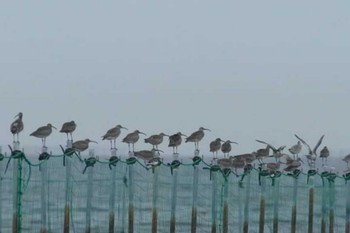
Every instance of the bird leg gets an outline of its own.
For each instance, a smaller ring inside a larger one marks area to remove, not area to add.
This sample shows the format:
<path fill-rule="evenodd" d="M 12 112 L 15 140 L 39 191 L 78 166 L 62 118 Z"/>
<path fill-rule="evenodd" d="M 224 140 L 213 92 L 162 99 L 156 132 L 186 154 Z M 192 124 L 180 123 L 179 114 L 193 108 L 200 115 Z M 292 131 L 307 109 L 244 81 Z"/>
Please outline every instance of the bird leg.
<path fill-rule="evenodd" d="M 116 139 L 112 140 L 114 141 L 114 149 L 116 149 Z"/>
<path fill-rule="evenodd" d="M 113 148 L 112 144 L 112 140 L 110 140 L 110 147 L 111 151 Z"/>
<path fill-rule="evenodd" d="M 130 147 L 130 143 L 128 143 L 129 154 L 131 152 Z"/>
<path fill-rule="evenodd" d="M 13 134 L 13 143 L 17 142 L 15 140 L 15 134 Z"/>
<path fill-rule="evenodd" d="M 134 153 L 134 143 L 132 143 L 132 148 Z"/>

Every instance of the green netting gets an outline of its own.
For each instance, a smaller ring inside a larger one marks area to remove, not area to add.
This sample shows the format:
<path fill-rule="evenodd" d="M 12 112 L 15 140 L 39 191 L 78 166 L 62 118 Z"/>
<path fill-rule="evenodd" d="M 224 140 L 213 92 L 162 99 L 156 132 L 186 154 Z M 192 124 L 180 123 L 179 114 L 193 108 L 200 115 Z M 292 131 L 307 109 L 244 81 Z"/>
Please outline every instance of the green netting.
<path fill-rule="evenodd" d="M 70 156 L 56 155 L 40 162 L 35 158 L 15 153 L 11 156 L 1 156 L 0 167 L 1 178 L 0 183 L 0 226 L 1 232 L 63 232 L 66 222 L 66 232 L 137 232 L 267 232 L 293 232 L 293 210 L 295 214 L 295 232 L 310 232 L 310 226 L 313 232 L 344 232 L 350 216 L 350 182 L 346 182 L 349 176 L 340 177 L 332 173 L 321 173 L 314 171 L 303 173 L 284 174 L 278 173 L 270 174 L 266 171 L 253 168 L 237 175 L 228 170 L 222 170 L 216 165 L 211 166 L 203 161 L 184 163 L 178 161 L 171 163 L 161 163 L 157 166 L 146 165 L 141 160 L 121 158 L 112 166 L 107 158 L 98 160 L 93 157 L 88 160 L 82 161 L 74 154 Z M 13 227 L 18 216 L 17 231 Z M 6 173 L 6 163 L 12 158 Z M 65 157 L 65 166 L 62 165 Z"/>

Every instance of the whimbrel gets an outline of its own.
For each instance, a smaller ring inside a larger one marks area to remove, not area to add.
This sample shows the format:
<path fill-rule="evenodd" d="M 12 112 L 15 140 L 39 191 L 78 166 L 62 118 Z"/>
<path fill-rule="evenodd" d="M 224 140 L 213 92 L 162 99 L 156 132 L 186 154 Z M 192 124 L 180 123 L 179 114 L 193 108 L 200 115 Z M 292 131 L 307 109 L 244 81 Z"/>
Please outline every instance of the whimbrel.
<path fill-rule="evenodd" d="M 23 115 L 22 112 L 19 112 L 15 117 L 15 118 L 18 117 L 11 125 L 10 128 L 10 130 L 13 135 L 13 142 L 17 142 L 18 143 L 19 141 L 19 133 L 23 130 L 24 126 L 22 119 Z M 17 135 L 17 141 L 15 139 L 15 135 Z"/>
<path fill-rule="evenodd" d="M 306 142 L 297 135 L 295 133 L 295 135 L 309 150 L 309 154 L 306 155 L 306 156 L 308 160 L 309 166 L 313 169 L 314 169 L 315 161 L 317 157 L 317 150 L 318 148 L 321 144 L 324 137 L 324 135 L 322 135 L 315 146 L 313 150 L 311 148 Z"/>
<path fill-rule="evenodd" d="M 128 135 L 121 141 L 127 143 L 127 145 L 128 143 L 129 153 L 131 152 L 130 148 L 130 144 L 132 144 L 132 151 L 134 151 L 134 145 L 139 139 L 139 134 L 142 134 L 146 136 L 146 134 L 142 132 L 138 131 L 140 130 L 136 130 L 133 132 L 128 134 Z"/>
<path fill-rule="evenodd" d="M 56 127 L 55 127 L 49 123 L 45 126 L 40 127 L 35 131 L 30 134 L 30 136 L 34 136 L 35 137 L 40 138 L 42 139 L 43 147 L 46 147 L 46 139 L 52 132 L 52 128 L 56 129 Z"/>
<path fill-rule="evenodd" d="M 221 142 L 225 142 L 219 138 L 217 138 L 217 139 L 211 142 L 209 146 L 210 148 L 210 152 L 214 153 L 213 154 L 213 157 L 216 158 L 217 158 L 218 151 L 221 149 Z"/>
<path fill-rule="evenodd" d="M 320 156 L 318 157 L 322 158 L 322 165 L 324 166 L 325 164 L 326 163 L 327 165 L 327 158 L 329 157 L 330 153 L 329 148 L 328 150 L 327 146 L 323 146 L 325 147 L 320 151 Z M 324 159 L 325 161 L 325 162 L 324 164 Z"/>
<path fill-rule="evenodd" d="M 263 163 L 263 158 L 268 157 L 270 152 L 270 146 L 267 145 L 266 148 L 262 148 L 257 150 L 255 154 L 257 160 L 261 163 Z"/>
<path fill-rule="evenodd" d="M 237 176 L 238 175 L 237 170 L 239 169 L 243 169 L 245 166 L 245 160 L 240 156 L 230 156 L 231 159 L 232 157 L 232 166 L 234 170 L 234 172 Z"/>
<path fill-rule="evenodd" d="M 285 168 L 284 167 L 284 171 L 289 172 L 291 172 L 299 168 L 301 165 L 302 160 L 299 158 L 298 158 L 294 160 L 289 157 L 289 159 L 286 159 L 287 161 L 286 165 L 288 166 Z"/>
<path fill-rule="evenodd" d="M 144 139 L 145 143 L 148 143 L 152 145 L 154 149 L 155 148 L 158 149 L 158 145 L 162 143 L 163 141 L 163 137 L 166 136 L 170 136 L 163 133 L 161 133 L 157 135 L 153 135 L 148 138 Z"/>
<path fill-rule="evenodd" d="M 284 150 L 285 146 L 281 146 L 278 148 L 277 148 L 270 144 L 260 140 L 256 140 L 257 142 L 262 143 L 270 147 L 270 149 L 273 151 L 273 155 L 271 156 L 275 157 L 277 163 L 277 160 L 278 162 L 283 155 L 282 152 Z"/>
<path fill-rule="evenodd" d="M 169 136 L 169 142 L 168 147 L 173 147 L 173 154 L 178 154 L 178 146 L 181 145 L 182 141 L 182 136 L 186 137 L 188 137 L 180 132 L 179 132 L 173 135 Z"/>
<path fill-rule="evenodd" d="M 234 143 L 234 144 L 238 144 L 237 142 L 233 142 L 233 141 L 228 140 L 224 142 L 221 147 L 221 151 L 224 153 L 224 157 L 230 156 L 229 155 L 229 154 L 232 148 L 231 149 L 231 144 Z"/>
<path fill-rule="evenodd" d="M 110 129 L 106 132 L 104 136 L 102 136 L 102 140 L 108 140 L 110 141 L 111 149 L 116 149 L 116 140 L 119 135 L 120 135 L 121 131 L 121 129 L 125 129 L 128 130 L 128 129 L 120 125 L 118 125 Z M 112 146 L 112 142 L 113 140 L 113 144 Z"/>
<path fill-rule="evenodd" d="M 88 150 L 89 144 L 90 142 L 98 144 L 97 143 L 96 141 L 93 141 L 89 139 L 86 139 L 84 140 L 75 141 L 72 145 L 72 148 L 80 154 L 80 152 L 82 152 L 86 150 L 87 148 Z"/>
<path fill-rule="evenodd" d="M 203 127 L 200 127 L 198 131 L 196 131 L 190 135 L 190 136 L 186 138 L 185 142 L 187 143 L 188 142 L 194 142 L 195 144 L 195 150 L 196 154 L 199 153 L 199 141 L 201 141 L 204 136 L 204 130 L 210 131 L 210 130 Z"/>
<path fill-rule="evenodd" d="M 157 152 L 162 152 L 162 151 L 157 149 L 154 149 L 150 150 L 146 150 L 136 151 L 134 152 L 134 156 L 143 160 L 146 162 L 147 162 L 157 157 L 159 157 Z"/>
<path fill-rule="evenodd" d="M 73 141 L 72 133 L 75 131 L 76 127 L 76 123 L 73 121 L 68 121 L 70 122 L 65 122 L 62 126 L 60 131 L 58 132 L 65 133 L 66 133 L 67 137 L 67 140 L 69 140 Z M 71 139 L 69 139 L 69 138 L 69 133 L 71 137 Z"/>
<path fill-rule="evenodd" d="M 295 157 L 298 157 L 300 152 L 301 152 L 302 146 L 301 142 L 299 141 L 298 140 L 297 144 L 293 145 L 292 147 L 288 149 L 291 154 Z"/>

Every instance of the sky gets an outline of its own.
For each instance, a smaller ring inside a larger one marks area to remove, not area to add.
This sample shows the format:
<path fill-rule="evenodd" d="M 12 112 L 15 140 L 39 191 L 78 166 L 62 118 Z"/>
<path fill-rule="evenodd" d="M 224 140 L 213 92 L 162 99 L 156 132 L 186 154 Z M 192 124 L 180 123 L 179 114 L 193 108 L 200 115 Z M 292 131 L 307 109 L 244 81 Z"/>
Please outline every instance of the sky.
<path fill-rule="evenodd" d="M 118 139 L 119 154 L 127 152 L 127 145 L 120 141 L 127 133 L 138 129 L 149 135 L 161 133 L 173 134 L 179 131 L 188 135 L 202 126 L 211 129 L 200 143 L 201 154 L 209 154 L 209 142 L 219 137 L 224 140 L 229 139 L 240 143 L 233 147 L 232 154 L 251 152 L 262 147 L 255 139 L 263 140 L 277 146 L 284 145 L 288 148 L 298 141 L 293 134 L 298 134 L 313 146 L 322 134 L 326 135 L 322 145 L 327 145 L 333 156 L 343 156 L 350 153 L 349 133 L 350 45 L 350 24 L 350 1 L 261 1 L 257 2 L 223 1 L 154 1 L 4 1 L 0 3 L 0 109 L 0 144 L 5 152 L 12 139 L 9 127 L 17 112 L 23 112 L 24 129 L 20 136 L 21 146 L 34 154 L 40 152 L 41 140 L 28 135 L 39 127 L 51 123 L 59 129 L 64 122 L 74 120 L 78 125 L 73 137 L 77 140 L 88 138 L 98 141 L 99 145 L 91 145 L 99 154 L 109 154 L 109 143 L 100 138 L 109 129 L 119 124 L 129 128 Z M 65 135 L 55 130 L 46 141 L 50 150 L 59 151 L 58 144 L 65 144 Z M 193 154 L 194 145 L 185 142 L 178 150 L 183 154 Z M 149 149 L 142 136 L 135 150 Z M 167 155 L 172 152 L 165 142 L 161 147 Z"/>

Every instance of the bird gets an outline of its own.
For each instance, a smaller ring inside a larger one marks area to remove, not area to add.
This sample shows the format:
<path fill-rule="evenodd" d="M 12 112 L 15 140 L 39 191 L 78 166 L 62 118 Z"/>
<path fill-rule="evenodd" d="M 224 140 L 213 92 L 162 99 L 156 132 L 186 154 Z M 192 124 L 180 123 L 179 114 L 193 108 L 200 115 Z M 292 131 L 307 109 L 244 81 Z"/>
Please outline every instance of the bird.
<path fill-rule="evenodd" d="M 225 142 L 219 138 L 217 138 L 217 139 L 211 142 L 209 146 L 210 148 L 210 152 L 214 153 L 213 154 L 213 157 L 216 158 L 217 158 L 218 151 L 221 149 L 221 142 Z"/>
<path fill-rule="evenodd" d="M 301 152 L 302 146 L 301 142 L 299 141 L 298 140 L 297 144 L 293 145 L 292 147 L 288 149 L 291 154 L 295 157 L 298 157 L 299 153 Z"/>
<path fill-rule="evenodd" d="M 140 130 L 136 130 L 133 132 L 128 134 L 128 135 L 121 141 L 126 143 L 128 144 L 129 152 L 129 153 L 131 152 L 130 149 L 130 144 L 132 144 L 132 148 L 134 152 L 134 145 L 139 139 L 139 134 L 142 134 L 146 136 L 146 134 L 142 132 L 138 131 Z"/>
<path fill-rule="evenodd" d="M 325 164 L 326 163 L 327 165 L 327 158 L 329 157 L 330 153 L 329 148 L 328 150 L 327 146 L 323 146 L 325 147 L 320 151 L 320 156 L 318 157 L 322 158 L 322 165 L 324 166 Z M 325 162 L 324 164 L 324 159 L 325 161 Z"/>
<path fill-rule="evenodd" d="M 350 158 L 350 154 L 349 154 L 345 156 L 342 160 L 347 163 L 347 168 L 350 169 L 349 166 Z"/>
<path fill-rule="evenodd" d="M 134 156 L 145 161 L 146 162 L 147 162 L 155 158 L 159 157 L 157 152 L 164 152 L 162 151 L 157 149 L 154 149 L 150 150 L 146 150 L 136 151 L 134 152 Z"/>
<path fill-rule="evenodd" d="M 245 162 L 247 164 L 251 164 L 256 158 L 256 152 L 252 152 L 254 153 L 248 153 L 237 155 L 235 156 L 238 157 L 242 158 Z"/>
<path fill-rule="evenodd" d="M 280 160 L 280 159 L 283 155 L 282 152 L 286 146 L 281 146 L 278 148 L 277 148 L 270 144 L 260 140 L 256 140 L 257 142 L 262 143 L 270 147 L 270 148 L 273 152 L 273 155 L 271 156 L 275 157 L 276 161 L 276 162 Z"/>
<path fill-rule="evenodd" d="M 73 141 L 72 133 L 75 131 L 76 127 L 76 123 L 73 121 L 68 121 L 70 122 L 65 122 L 62 126 L 60 131 L 58 132 L 65 133 L 66 133 L 67 137 L 67 140 L 69 140 Z M 71 139 L 69 139 L 69 138 L 69 133 L 71 137 Z"/>
<path fill-rule="evenodd" d="M 316 157 L 317 159 L 317 150 L 318 148 L 321 144 L 323 140 L 324 136 L 325 135 L 322 135 L 315 146 L 313 150 L 311 150 L 311 147 L 302 139 L 297 135 L 295 133 L 295 137 L 299 140 L 309 149 L 309 153 L 306 156 L 308 160 L 308 163 L 311 168 L 314 168 Z"/>
<path fill-rule="evenodd" d="M 217 165 L 219 165 L 221 169 L 231 168 L 232 166 L 232 162 L 233 158 L 231 157 L 229 158 L 222 158 L 217 160 Z"/>
<path fill-rule="evenodd" d="M 266 168 L 269 172 L 271 174 L 275 173 L 279 170 L 280 166 L 280 162 L 269 162 L 271 163 L 267 163 L 265 164 Z"/>
<path fill-rule="evenodd" d="M 261 163 L 263 163 L 263 158 L 268 157 L 270 152 L 270 146 L 267 145 L 266 148 L 263 148 L 259 149 L 254 153 L 256 158 Z"/>
<path fill-rule="evenodd" d="M 42 139 L 43 147 L 46 147 L 45 142 L 46 144 L 46 139 L 52 132 L 52 128 L 57 129 L 51 124 L 49 123 L 45 126 L 39 127 L 39 128 L 30 134 L 30 136 L 34 136 L 35 137 L 40 138 Z"/>
<path fill-rule="evenodd" d="M 97 143 L 96 141 L 93 141 L 89 139 L 84 139 L 86 140 L 81 140 L 73 142 L 72 147 L 75 151 L 79 152 L 79 154 L 87 149 L 88 149 L 89 145 L 90 142 L 98 144 Z"/>
<path fill-rule="evenodd" d="M 193 133 L 188 137 L 187 137 L 185 141 L 186 143 L 189 142 L 194 142 L 195 144 L 195 150 L 198 154 L 199 152 L 199 141 L 201 141 L 204 136 L 204 130 L 210 131 L 210 130 L 203 127 L 200 127 L 199 130 L 198 130 Z"/>
<path fill-rule="evenodd" d="M 168 147 L 173 147 L 173 154 L 178 154 L 178 146 L 181 145 L 182 141 L 182 136 L 186 137 L 188 137 L 180 132 L 177 133 L 170 136 L 169 137 L 169 142 Z"/>
<path fill-rule="evenodd" d="M 304 162 L 299 158 L 298 158 L 294 160 L 289 157 L 290 158 L 285 160 L 287 161 L 286 163 L 287 167 L 284 168 L 284 171 L 289 172 L 291 172 L 297 169 L 301 166 L 301 162 Z"/>
<path fill-rule="evenodd" d="M 163 138 L 164 136 L 168 136 L 169 138 L 169 135 L 163 133 L 159 133 L 161 134 L 153 135 L 151 136 L 145 139 L 144 138 L 145 143 L 148 143 L 152 145 L 153 147 L 153 149 L 158 149 L 158 145 L 159 145 L 163 142 Z"/>
<path fill-rule="evenodd" d="M 233 142 L 233 141 L 228 140 L 224 142 L 221 147 L 221 151 L 224 153 L 224 157 L 230 156 L 229 155 L 229 153 L 231 150 L 232 149 L 231 146 L 232 143 L 237 144 L 238 144 L 237 142 Z"/>
<path fill-rule="evenodd" d="M 15 116 L 15 118 L 18 117 L 10 126 L 10 130 L 13 135 L 13 142 L 17 142 L 18 143 L 19 141 L 19 133 L 23 130 L 24 126 L 22 119 L 23 118 L 23 114 L 24 113 L 20 112 Z M 17 135 L 17 141 L 15 139 L 15 135 Z"/>
<path fill-rule="evenodd" d="M 229 156 L 232 158 L 232 167 L 234 168 L 234 172 L 237 176 L 238 175 L 237 170 L 237 169 L 241 169 L 245 167 L 246 163 L 245 164 L 245 159 L 240 156 L 232 156 L 234 157 Z"/>
<path fill-rule="evenodd" d="M 119 135 L 120 135 L 121 131 L 121 129 L 125 129 L 128 130 L 128 129 L 118 124 L 118 125 L 110 129 L 102 136 L 102 140 L 108 140 L 110 141 L 111 149 L 116 149 L 116 140 Z M 113 144 L 112 146 L 112 142 L 113 140 Z"/>

